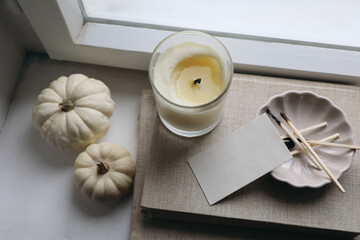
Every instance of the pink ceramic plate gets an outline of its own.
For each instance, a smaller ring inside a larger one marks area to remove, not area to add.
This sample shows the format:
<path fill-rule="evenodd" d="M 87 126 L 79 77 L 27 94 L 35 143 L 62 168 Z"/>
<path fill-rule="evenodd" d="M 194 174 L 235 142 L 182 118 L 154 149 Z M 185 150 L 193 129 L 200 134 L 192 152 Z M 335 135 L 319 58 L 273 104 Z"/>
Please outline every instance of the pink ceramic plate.
<path fill-rule="evenodd" d="M 339 132 L 340 137 L 333 141 L 339 143 L 354 144 L 354 136 L 352 127 L 346 117 L 344 112 L 339 108 L 329 99 L 318 95 L 313 92 L 307 91 L 287 91 L 287 92 L 271 97 L 268 102 L 259 109 L 257 115 L 264 113 L 269 108 L 282 122 L 286 124 L 284 120 L 280 117 L 280 112 L 284 112 L 298 129 L 305 128 L 323 122 L 327 122 L 327 126 L 319 129 L 310 131 L 303 134 L 305 138 L 313 140 L 319 140 Z M 325 172 L 314 168 L 305 154 L 301 153 L 296 155 L 289 161 L 272 171 L 272 176 L 281 181 L 286 182 L 295 187 L 308 187 L 317 188 L 331 182 Z M 314 149 L 337 179 L 346 171 L 350 168 L 355 151 L 346 149 L 326 146 L 315 146 Z M 283 130 L 273 121 L 280 135 L 284 135 Z"/>

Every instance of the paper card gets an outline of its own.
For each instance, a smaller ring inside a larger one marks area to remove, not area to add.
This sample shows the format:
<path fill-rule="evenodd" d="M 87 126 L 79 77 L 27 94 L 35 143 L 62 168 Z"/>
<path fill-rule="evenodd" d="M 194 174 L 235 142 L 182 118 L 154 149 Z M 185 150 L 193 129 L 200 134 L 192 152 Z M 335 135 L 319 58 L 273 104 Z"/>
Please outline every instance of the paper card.
<path fill-rule="evenodd" d="M 275 128 L 266 114 L 262 115 L 211 146 L 207 149 L 188 160 L 188 162 L 198 181 L 210 205 L 212 205 L 222 199 L 264 175 L 292 158 L 291 154 L 281 139 Z"/>

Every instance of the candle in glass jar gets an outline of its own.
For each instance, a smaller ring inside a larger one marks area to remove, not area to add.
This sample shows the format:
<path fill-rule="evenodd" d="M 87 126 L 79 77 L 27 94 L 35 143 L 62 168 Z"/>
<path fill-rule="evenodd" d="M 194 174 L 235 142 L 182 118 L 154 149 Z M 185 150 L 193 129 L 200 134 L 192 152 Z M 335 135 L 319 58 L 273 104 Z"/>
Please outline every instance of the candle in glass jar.
<path fill-rule="evenodd" d="M 175 90 L 179 97 L 186 101 L 190 104 L 196 105 L 200 105 L 209 102 L 219 96 L 223 89 L 225 84 L 223 79 L 221 66 L 218 62 L 214 57 L 206 56 L 196 56 L 183 59 L 178 63 L 172 72 L 171 76 L 171 80 L 175 86 Z"/>
<path fill-rule="evenodd" d="M 223 111 L 223 105 L 226 92 L 230 85 L 233 71 L 231 59 L 223 45 L 214 38 L 206 34 L 192 31 L 186 31 L 173 35 L 161 42 L 154 52 L 150 63 L 149 74 L 154 91 L 158 112 L 161 120 L 167 128 L 179 135 L 190 137 L 199 136 L 211 131 L 220 121 Z"/>
<path fill-rule="evenodd" d="M 199 44 L 199 43 L 189 42 L 176 46 L 164 53 L 155 67 L 154 76 L 154 81 L 155 85 L 163 95 L 178 104 L 189 106 L 195 106 L 207 103 L 219 96 L 224 89 L 225 85 L 223 67 L 214 49 L 206 45 Z"/>

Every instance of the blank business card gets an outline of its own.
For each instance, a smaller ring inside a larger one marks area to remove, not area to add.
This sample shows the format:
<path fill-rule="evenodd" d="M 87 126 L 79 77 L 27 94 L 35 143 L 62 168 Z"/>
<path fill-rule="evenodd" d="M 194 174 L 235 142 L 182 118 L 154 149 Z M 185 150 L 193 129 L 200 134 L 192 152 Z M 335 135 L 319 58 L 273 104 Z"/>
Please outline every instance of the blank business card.
<path fill-rule="evenodd" d="M 188 160 L 188 162 L 200 185 L 210 205 L 212 205 L 269 172 L 292 158 L 291 154 L 281 139 L 271 121 L 265 113 L 258 117 L 247 124 L 195 156 Z"/>

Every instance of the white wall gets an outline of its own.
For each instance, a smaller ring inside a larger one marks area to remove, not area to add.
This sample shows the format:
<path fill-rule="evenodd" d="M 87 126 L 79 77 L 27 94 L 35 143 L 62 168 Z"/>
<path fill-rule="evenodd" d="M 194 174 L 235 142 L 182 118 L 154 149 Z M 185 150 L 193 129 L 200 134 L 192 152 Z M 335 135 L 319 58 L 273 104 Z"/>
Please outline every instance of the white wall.
<path fill-rule="evenodd" d="M 24 47 L 26 51 L 33 52 L 42 53 L 46 53 L 46 52 L 41 42 L 32 27 L 30 23 L 24 14 L 21 8 L 18 4 L 16 0 L 0 0 L 0 20 L 6 27 L 9 33 Z"/>
<path fill-rule="evenodd" d="M 17 41 L 17 38 L 13 36 L 9 30 L 12 26 L 5 24 L 1 15 L 0 16 L 0 134 L 1 134 L 8 107 L 18 78 L 25 55 L 25 51 L 21 43 Z"/>

